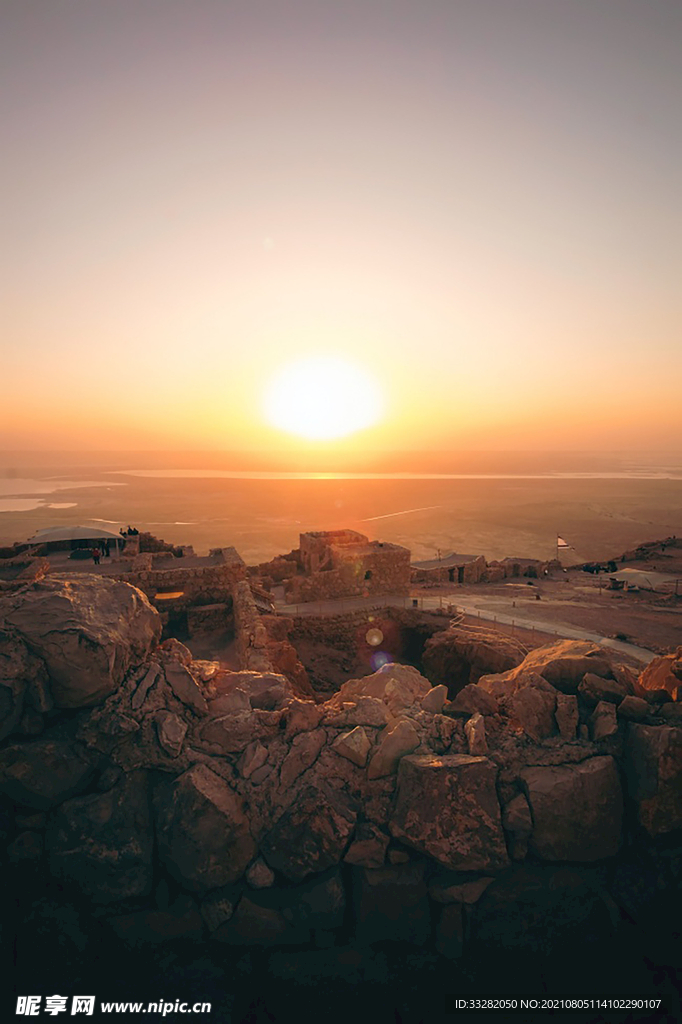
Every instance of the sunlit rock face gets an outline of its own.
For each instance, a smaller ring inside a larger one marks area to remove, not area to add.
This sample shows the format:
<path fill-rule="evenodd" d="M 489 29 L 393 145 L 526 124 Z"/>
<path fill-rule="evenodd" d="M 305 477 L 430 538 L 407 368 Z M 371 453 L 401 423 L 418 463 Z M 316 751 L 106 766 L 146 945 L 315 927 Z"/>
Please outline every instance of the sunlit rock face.
<path fill-rule="evenodd" d="M 349 680 L 324 703 L 303 699 L 286 676 L 272 670 L 229 672 L 199 660 L 177 640 L 158 643 L 158 616 L 141 595 L 125 584 L 71 578 L 72 584 L 34 585 L 3 601 L 1 690 L 7 735 L 0 753 L 0 790 L 14 817 L 6 838 L 10 862 L 54 882 L 78 914 L 104 918 L 124 943 L 207 940 L 235 945 L 334 944 L 397 938 L 454 958 L 467 953 L 467 944 L 532 936 L 532 946 L 571 932 L 582 921 L 612 921 L 612 898 L 585 873 L 621 862 L 633 845 L 674 836 L 681 826 L 680 734 L 675 703 L 640 688 L 610 652 L 579 642 L 564 641 L 536 650 L 511 668 L 468 683 L 455 700 L 445 701 L 448 677 L 436 688 L 414 668 L 390 664 L 364 678 Z M 496 934 L 495 914 L 514 903 L 513 918 Z M 484 738 L 485 750 L 471 749 L 472 737 Z"/>
<path fill-rule="evenodd" d="M 158 615 L 141 592 L 127 584 L 86 574 L 69 574 L 64 576 L 52 575 L 2 599 L 0 603 L 0 622 L 5 630 L 15 633 L 33 654 L 42 660 L 49 678 L 51 696 L 57 708 L 92 707 L 117 689 L 131 667 L 143 661 L 161 637 L 161 623 Z"/>

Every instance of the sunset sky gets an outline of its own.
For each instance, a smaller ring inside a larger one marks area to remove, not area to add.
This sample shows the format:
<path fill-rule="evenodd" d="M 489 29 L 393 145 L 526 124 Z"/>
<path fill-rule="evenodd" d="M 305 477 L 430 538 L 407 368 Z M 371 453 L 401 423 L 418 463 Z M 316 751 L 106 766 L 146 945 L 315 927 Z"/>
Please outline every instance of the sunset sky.
<path fill-rule="evenodd" d="M 346 360 L 381 394 L 375 422 L 336 444 L 403 449 L 677 449 L 682 442 L 681 238 L 682 124 L 682 4 L 672 0 L 0 0 L 2 389 L 0 448 L 270 449 L 308 443 L 267 421 L 271 379 L 311 356 Z"/>

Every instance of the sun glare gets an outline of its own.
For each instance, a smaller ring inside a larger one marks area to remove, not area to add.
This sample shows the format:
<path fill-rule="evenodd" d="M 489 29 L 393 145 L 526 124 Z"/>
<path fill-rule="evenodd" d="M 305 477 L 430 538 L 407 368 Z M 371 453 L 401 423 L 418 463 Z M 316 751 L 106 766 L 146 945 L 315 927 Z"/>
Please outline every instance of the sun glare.
<path fill-rule="evenodd" d="M 273 426 L 312 440 L 339 438 L 372 425 L 380 419 L 383 411 L 383 399 L 378 385 L 360 366 L 338 357 L 309 357 L 288 365 L 269 382 L 264 395 L 264 409 L 267 419 Z"/>

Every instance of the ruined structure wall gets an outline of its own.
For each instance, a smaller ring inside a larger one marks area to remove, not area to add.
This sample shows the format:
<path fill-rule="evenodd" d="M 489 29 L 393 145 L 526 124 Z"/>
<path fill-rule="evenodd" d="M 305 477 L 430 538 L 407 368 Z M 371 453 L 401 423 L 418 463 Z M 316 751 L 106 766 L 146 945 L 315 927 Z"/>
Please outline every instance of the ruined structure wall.
<path fill-rule="evenodd" d="M 269 638 L 266 628 L 256 607 L 248 581 L 242 580 L 234 584 L 232 591 L 235 638 L 237 654 L 241 668 L 261 672 L 273 672 L 273 666 L 268 653 Z"/>
<path fill-rule="evenodd" d="M 330 570 L 292 579 L 287 590 L 287 599 L 296 603 L 345 597 L 394 595 L 405 596 L 409 595 L 410 579 L 410 552 L 406 549 L 393 546 L 365 551 L 359 556 L 351 548 L 334 551 L 339 567 Z"/>
<path fill-rule="evenodd" d="M 183 596 L 174 600 L 174 608 L 196 604 L 222 603 L 229 600 L 234 583 L 245 578 L 246 568 L 244 564 L 233 562 L 203 567 L 162 569 L 152 569 L 116 574 L 113 578 L 129 583 L 141 590 L 153 601 L 158 592 L 174 590 L 181 591 Z"/>

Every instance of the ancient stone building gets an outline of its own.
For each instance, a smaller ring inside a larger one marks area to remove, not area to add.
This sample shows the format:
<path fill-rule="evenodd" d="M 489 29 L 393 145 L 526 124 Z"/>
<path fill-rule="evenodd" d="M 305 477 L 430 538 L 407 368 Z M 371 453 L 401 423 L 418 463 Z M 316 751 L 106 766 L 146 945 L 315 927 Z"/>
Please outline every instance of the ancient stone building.
<path fill-rule="evenodd" d="M 299 573 L 288 581 L 286 595 L 290 602 L 302 602 L 341 597 L 383 595 L 408 595 L 410 583 L 410 551 L 402 546 L 376 541 L 370 541 L 366 536 L 351 530 L 326 532 L 313 532 L 300 535 L 299 562 Z"/>

